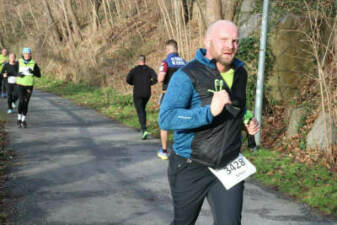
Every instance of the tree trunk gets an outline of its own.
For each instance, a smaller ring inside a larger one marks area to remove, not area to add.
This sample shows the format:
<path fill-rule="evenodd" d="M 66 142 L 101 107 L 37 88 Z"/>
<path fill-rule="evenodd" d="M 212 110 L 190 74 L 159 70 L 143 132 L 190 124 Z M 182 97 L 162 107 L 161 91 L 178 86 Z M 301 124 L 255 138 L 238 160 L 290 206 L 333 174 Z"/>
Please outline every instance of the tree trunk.
<path fill-rule="evenodd" d="M 79 22 L 77 17 L 73 9 L 72 3 L 71 0 L 66 0 L 66 10 L 68 13 L 70 17 L 70 21 L 69 22 L 71 23 L 71 27 L 76 36 L 76 37 L 78 40 L 82 40 L 82 36 L 80 30 Z"/>
<path fill-rule="evenodd" d="M 68 16 L 67 10 L 65 5 L 65 1 L 68 2 L 68 0 L 62 0 L 61 3 L 62 8 L 64 16 L 65 25 L 66 29 L 65 31 L 67 32 L 68 36 L 68 42 L 69 42 L 73 45 L 74 45 L 74 41 L 73 34 L 72 30 L 70 26 L 70 22 Z"/>
<path fill-rule="evenodd" d="M 102 0 L 92 0 L 90 1 L 92 5 L 92 14 L 93 22 L 92 20 L 93 25 L 93 29 L 95 32 L 98 28 L 100 23 L 98 15 L 98 11 L 102 3 Z"/>
<path fill-rule="evenodd" d="M 52 13 L 51 12 L 50 7 L 47 0 L 43 0 L 43 2 L 45 6 L 48 18 L 48 28 L 50 24 L 51 25 L 53 32 L 54 38 L 56 42 L 62 42 L 63 37 L 59 29 Z"/>
<path fill-rule="evenodd" d="M 211 23 L 221 19 L 222 17 L 222 4 L 221 0 L 208 0 L 210 1 L 206 1 L 206 20 L 208 26 Z"/>
<path fill-rule="evenodd" d="M 236 10 L 238 6 L 238 1 L 234 0 L 222 0 L 222 4 L 223 10 L 222 9 L 223 14 L 223 18 L 227 20 L 233 21 L 235 16 Z"/>
<path fill-rule="evenodd" d="M 333 63 L 337 63 L 337 27 L 334 31 L 334 54 L 333 52 L 334 56 L 334 60 L 335 62 Z M 335 16 L 335 23 L 337 23 L 337 16 Z"/>
<path fill-rule="evenodd" d="M 31 2 L 31 0 L 29 0 L 28 3 L 29 3 L 29 7 L 31 15 L 38 31 L 40 30 L 40 28 L 39 23 L 38 23 L 34 14 Z"/>
<path fill-rule="evenodd" d="M 193 10 L 193 6 L 194 0 L 182 0 L 184 9 L 184 17 L 186 25 L 188 23 L 190 19 L 192 19 Z"/>
<path fill-rule="evenodd" d="M 0 35 L 0 47 L 3 48 L 4 48 L 5 44 L 4 46 L 4 42 L 1 34 Z"/>

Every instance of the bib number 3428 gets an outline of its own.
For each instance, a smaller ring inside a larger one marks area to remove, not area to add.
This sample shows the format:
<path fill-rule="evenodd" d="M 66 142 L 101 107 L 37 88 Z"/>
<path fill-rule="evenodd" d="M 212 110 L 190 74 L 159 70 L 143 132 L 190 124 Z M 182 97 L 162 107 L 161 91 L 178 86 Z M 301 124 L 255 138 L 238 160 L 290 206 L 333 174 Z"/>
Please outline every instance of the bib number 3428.
<path fill-rule="evenodd" d="M 237 171 L 235 170 L 240 170 L 241 168 L 246 166 L 245 160 L 243 158 L 239 157 L 233 161 L 226 166 L 225 169 L 228 175 L 232 174 L 230 173 Z"/>
<path fill-rule="evenodd" d="M 256 169 L 254 165 L 247 159 L 241 154 L 239 154 L 239 156 L 228 164 L 227 166 L 221 169 L 215 169 L 209 168 L 212 173 L 220 180 L 227 190 L 228 190 L 234 186 L 247 178 L 256 172 Z"/>

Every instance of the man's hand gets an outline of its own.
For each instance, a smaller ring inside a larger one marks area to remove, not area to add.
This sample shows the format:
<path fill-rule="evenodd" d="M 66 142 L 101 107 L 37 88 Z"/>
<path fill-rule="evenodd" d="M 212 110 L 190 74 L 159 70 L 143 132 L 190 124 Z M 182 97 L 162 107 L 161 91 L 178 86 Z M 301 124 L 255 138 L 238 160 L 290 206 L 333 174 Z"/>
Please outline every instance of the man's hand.
<path fill-rule="evenodd" d="M 23 78 L 25 75 L 21 72 L 19 72 L 18 75 L 19 77 Z"/>
<path fill-rule="evenodd" d="M 3 76 L 5 78 L 7 78 L 7 73 L 4 73 Z"/>
<path fill-rule="evenodd" d="M 222 91 L 214 92 L 214 94 L 211 103 L 210 107 L 211 113 L 214 116 L 218 116 L 223 110 L 226 104 L 231 104 L 231 101 L 229 95 L 225 90 L 220 90 Z"/>
<path fill-rule="evenodd" d="M 256 118 L 252 118 L 254 119 L 251 119 L 249 123 L 246 125 L 245 125 L 247 129 L 248 134 L 252 135 L 256 135 L 254 134 L 258 133 L 259 129 L 259 124 Z"/>
<path fill-rule="evenodd" d="M 34 71 L 32 70 L 34 69 L 28 68 L 29 73 L 33 74 Z"/>

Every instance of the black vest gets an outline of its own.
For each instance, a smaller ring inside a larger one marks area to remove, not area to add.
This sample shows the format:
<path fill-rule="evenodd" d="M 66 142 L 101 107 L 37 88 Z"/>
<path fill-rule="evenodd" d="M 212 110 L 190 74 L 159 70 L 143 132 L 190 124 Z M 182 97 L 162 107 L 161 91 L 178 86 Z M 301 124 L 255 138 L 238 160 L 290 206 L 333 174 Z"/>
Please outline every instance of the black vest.
<path fill-rule="evenodd" d="M 194 136 L 192 144 L 191 160 L 201 164 L 215 168 L 219 168 L 224 166 L 239 155 L 241 144 L 241 132 L 243 124 L 243 118 L 246 102 L 246 94 L 247 72 L 243 67 L 235 68 L 233 84 L 230 90 L 225 81 L 224 82 L 224 89 L 229 93 L 233 106 L 227 105 L 221 114 L 214 118 L 211 124 L 192 130 Z M 182 69 L 190 78 L 194 88 L 199 95 L 202 106 L 210 105 L 214 93 L 208 92 L 209 89 L 214 90 L 214 79 L 224 80 L 223 79 L 217 69 L 209 67 L 196 60 L 194 60 Z"/>

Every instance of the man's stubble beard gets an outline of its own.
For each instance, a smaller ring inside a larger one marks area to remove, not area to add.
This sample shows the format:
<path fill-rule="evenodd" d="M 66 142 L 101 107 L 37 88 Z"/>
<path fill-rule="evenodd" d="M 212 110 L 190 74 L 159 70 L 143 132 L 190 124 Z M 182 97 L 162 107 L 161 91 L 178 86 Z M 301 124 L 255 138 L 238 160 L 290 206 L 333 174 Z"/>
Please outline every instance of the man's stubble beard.
<path fill-rule="evenodd" d="M 217 53 L 214 46 L 212 42 L 211 41 L 211 46 L 210 51 L 211 49 L 211 54 L 216 61 L 217 62 L 226 67 L 230 66 L 232 64 L 235 54 L 234 55 L 230 60 L 225 59 L 221 54 L 222 53 L 218 54 Z"/>
<path fill-rule="evenodd" d="M 225 59 L 223 59 L 223 57 L 221 55 L 215 58 L 217 60 L 215 61 L 226 67 L 231 65 L 233 61 L 233 58 L 229 60 Z"/>

